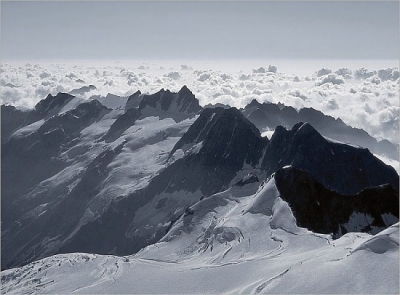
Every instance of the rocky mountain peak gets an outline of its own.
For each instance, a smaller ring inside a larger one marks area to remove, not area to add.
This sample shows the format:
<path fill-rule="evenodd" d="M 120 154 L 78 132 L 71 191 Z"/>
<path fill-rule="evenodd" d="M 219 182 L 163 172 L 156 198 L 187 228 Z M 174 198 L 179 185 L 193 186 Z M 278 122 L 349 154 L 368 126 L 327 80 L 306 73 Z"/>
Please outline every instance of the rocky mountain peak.
<path fill-rule="evenodd" d="M 50 94 L 44 99 L 38 102 L 35 107 L 35 110 L 41 113 L 47 111 L 47 112 L 56 107 L 59 107 L 63 105 L 67 102 L 74 97 L 73 95 L 66 93 L 59 92 L 56 96 L 54 96 Z"/>
<path fill-rule="evenodd" d="M 169 90 L 165 91 L 163 87 L 161 90 L 155 93 L 150 95 L 148 94 L 144 95 L 139 105 L 139 110 L 141 110 L 147 107 L 155 108 L 159 108 L 164 111 L 168 110 L 169 107 L 172 101 L 172 94 Z"/>
<path fill-rule="evenodd" d="M 399 159 L 398 147 L 398 143 L 391 143 L 387 141 L 383 142 L 379 142 L 362 129 L 354 128 L 345 124 L 340 118 L 336 118 L 326 115 L 320 111 L 310 108 L 303 108 L 298 111 L 292 107 L 285 106 L 281 104 L 267 103 L 260 104 L 256 101 L 251 101 L 242 111 L 247 118 L 261 130 L 272 130 L 281 125 L 288 128 L 300 122 L 307 122 L 322 135 L 346 143 L 354 144 L 368 148 L 374 153 L 381 155 L 397 160 Z"/>
<path fill-rule="evenodd" d="M 202 108 L 199 104 L 199 102 L 197 98 L 195 98 L 195 95 L 188 89 L 186 85 L 184 85 L 180 90 L 178 93 L 178 97 L 177 102 L 180 107 L 179 111 L 181 112 L 194 113 L 198 113 Z"/>
<path fill-rule="evenodd" d="M 91 100 L 91 101 L 80 104 L 77 108 L 70 110 L 65 113 L 60 115 L 54 116 L 49 119 L 38 129 L 38 133 L 42 134 L 46 134 L 53 130 L 59 129 L 62 130 L 63 136 L 63 140 L 67 140 L 78 136 L 79 132 L 83 129 L 91 124 L 95 121 L 100 119 L 103 115 L 111 111 L 111 109 L 109 109 L 103 105 L 97 100 Z"/>
<path fill-rule="evenodd" d="M 318 141 L 319 142 L 325 140 L 321 134 L 310 124 L 306 122 L 305 123 L 301 122 L 295 124 L 292 129 L 291 132 L 295 134 L 293 134 L 293 139 L 295 139 L 299 138 L 303 141 L 307 139 L 313 141 L 316 145 Z"/>
<path fill-rule="evenodd" d="M 139 90 L 138 89 L 135 93 L 130 96 L 129 97 L 126 103 L 125 107 L 125 111 L 132 108 L 137 108 L 139 106 L 140 100 L 141 91 Z"/>
<path fill-rule="evenodd" d="M 181 89 L 180 88 L 179 93 L 189 92 L 192 93 L 186 85 L 183 85 Z"/>
<path fill-rule="evenodd" d="M 394 187 L 398 187 L 399 182 L 399 178 L 395 170 L 391 167 L 386 165 L 378 159 L 367 149 L 359 147 L 348 145 L 325 138 L 309 124 L 301 122 L 294 125 L 292 129 L 288 130 L 280 125 L 276 128 L 268 146 L 262 165 L 267 172 L 269 174 L 287 165 L 307 171 L 315 177 L 328 188 L 337 192 L 344 194 L 353 194 L 368 186 L 374 186 L 386 183 L 390 183 Z"/>
<path fill-rule="evenodd" d="M 174 147 L 171 153 L 172 154 L 178 149 L 197 144 L 202 144 L 197 154 L 202 155 L 204 161 L 208 163 L 228 162 L 237 169 L 241 167 L 245 161 L 250 164 L 256 165 L 261 155 L 262 151 L 268 142 L 268 138 L 262 138 L 258 129 L 250 122 L 246 119 L 240 111 L 235 108 L 226 109 L 220 108 L 208 109 L 203 110 L 199 117 Z"/>
<path fill-rule="evenodd" d="M 255 99 L 254 99 L 245 107 L 260 107 L 261 105 L 261 103 L 260 103 Z"/>
<path fill-rule="evenodd" d="M 32 123 L 50 116 L 55 115 L 70 101 L 75 97 L 71 94 L 65 93 L 61 93 L 61 92 L 54 96 L 50 94 L 44 99 L 40 101 L 36 104 L 34 109 L 28 115 L 23 125 L 28 125 Z"/>
<path fill-rule="evenodd" d="M 1 105 L 1 142 L 3 142 L 7 141 L 10 135 L 18 128 L 23 124 L 28 113 L 27 111 L 23 111 L 18 109 L 13 106 L 9 105 Z"/>
<path fill-rule="evenodd" d="M 111 142 L 115 140 L 123 134 L 127 129 L 133 125 L 140 116 L 140 113 L 137 108 L 131 108 L 127 110 L 126 110 L 124 114 L 120 115 L 117 119 L 111 126 L 107 133 L 101 139 L 107 142 Z"/>
<path fill-rule="evenodd" d="M 172 118 L 176 121 L 180 121 L 192 117 L 198 113 L 202 108 L 199 104 L 199 102 L 192 92 L 184 85 L 177 93 L 162 89 L 156 93 L 149 95 L 148 94 L 144 95 L 139 104 L 138 108 L 143 116 L 158 116 L 162 118 L 166 117 L 166 113 L 168 113 L 168 117 Z"/>

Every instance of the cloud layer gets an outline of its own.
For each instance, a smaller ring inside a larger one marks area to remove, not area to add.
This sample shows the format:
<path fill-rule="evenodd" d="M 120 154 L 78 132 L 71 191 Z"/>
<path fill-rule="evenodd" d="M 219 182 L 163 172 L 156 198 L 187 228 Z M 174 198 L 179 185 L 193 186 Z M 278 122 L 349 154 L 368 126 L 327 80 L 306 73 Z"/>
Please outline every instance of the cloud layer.
<path fill-rule="evenodd" d="M 399 68 L 386 68 L 371 70 L 364 68 L 351 69 L 344 67 L 335 69 L 325 68 L 317 69 L 306 76 L 280 72 L 278 66 L 261 64 L 247 71 L 240 71 L 227 67 L 222 69 L 212 65 L 205 66 L 179 63 L 161 64 L 145 62 L 133 64 L 126 63 L 92 64 L 87 63 L 73 64 L 5 64 L 1 66 L 0 82 L 2 103 L 10 104 L 24 108 L 33 108 L 35 104 L 50 93 L 54 95 L 59 92 L 69 92 L 90 85 L 95 87 L 86 87 L 84 91 L 76 91 L 83 99 L 96 95 L 105 96 L 110 93 L 120 96 L 128 96 L 139 90 L 143 93 L 154 93 L 162 88 L 177 92 L 183 85 L 187 85 L 200 101 L 201 105 L 221 103 L 237 107 L 243 107 L 254 99 L 263 102 L 267 101 L 276 103 L 280 102 L 297 108 L 312 107 L 336 118 L 340 117 L 346 123 L 354 127 L 362 128 L 378 139 L 387 139 L 398 143 L 399 127 Z"/>

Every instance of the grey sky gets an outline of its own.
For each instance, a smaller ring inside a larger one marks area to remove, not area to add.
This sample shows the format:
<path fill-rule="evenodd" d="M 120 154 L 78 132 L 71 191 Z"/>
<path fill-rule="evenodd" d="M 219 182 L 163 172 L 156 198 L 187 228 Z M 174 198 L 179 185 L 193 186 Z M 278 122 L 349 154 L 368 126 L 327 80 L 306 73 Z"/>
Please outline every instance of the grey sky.
<path fill-rule="evenodd" d="M 93 2 L 11 2 L 1 1 L 1 57 L 2 61 L 13 60 L 33 61 L 37 60 L 90 59 L 130 60 L 147 59 L 262 59 L 268 58 L 345 59 L 399 59 L 399 2 L 358 2 L 279 2 L 117 2 L 113 1 Z"/>

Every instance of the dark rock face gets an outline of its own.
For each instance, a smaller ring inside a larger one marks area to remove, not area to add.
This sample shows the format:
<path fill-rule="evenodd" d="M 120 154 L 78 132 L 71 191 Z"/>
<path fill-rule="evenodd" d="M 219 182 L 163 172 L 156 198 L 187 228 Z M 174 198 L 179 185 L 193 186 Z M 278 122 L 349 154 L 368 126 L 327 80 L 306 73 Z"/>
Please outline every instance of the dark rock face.
<path fill-rule="evenodd" d="M 110 109 L 108 109 L 95 100 L 90 102 L 80 104 L 77 108 L 60 115 L 54 116 L 45 121 L 38 129 L 37 131 L 21 138 L 10 138 L 3 147 L 2 156 L 5 158 L 17 157 L 21 154 L 25 154 L 32 157 L 41 157 L 42 154 L 45 157 L 54 156 L 59 150 L 62 144 L 71 141 L 79 135 L 80 131 L 90 125 L 97 120 L 100 120 L 103 115 L 110 111 Z"/>
<path fill-rule="evenodd" d="M 327 136 L 336 139 L 340 141 L 345 142 L 351 143 L 359 145 L 363 147 L 372 147 L 377 150 L 377 141 L 366 132 L 363 130 L 355 128 L 348 126 L 340 119 L 334 119 L 333 117 L 327 116 L 321 112 L 316 110 L 312 108 L 304 108 L 299 111 L 299 121 L 306 121 L 313 126 L 322 134 L 327 134 Z"/>
<path fill-rule="evenodd" d="M 12 225 L 8 231 L 2 233 L 2 269 L 30 262 L 35 259 L 39 259 L 53 254 L 59 252 L 60 247 L 68 243 L 68 236 L 76 226 L 79 220 L 83 215 L 88 204 L 99 191 L 99 184 L 107 177 L 108 173 L 107 167 L 121 150 L 123 145 L 122 145 L 113 150 L 109 149 L 99 154 L 88 166 L 78 184 L 65 196 L 60 200 L 55 199 L 47 200 L 51 205 L 46 205 L 52 208 L 51 209 L 35 218 L 28 218 Z M 28 200 L 28 202 L 33 202 L 37 203 L 38 200 Z M 84 245 L 81 245 L 80 249 L 84 249 Z M 61 251 L 65 253 L 69 251 Z M 38 231 L 38 228 L 43 230 Z"/>
<path fill-rule="evenodd" d="M 195 97 L 193 93 L 188 89 L 186 85 L 185 85 L 179 90 L 178 95 L 177 103 L 180 107 L 179 111 L 182 112 L 193 113 L 197 113 L 202 110 L 201 106 L 200 106 L 198 101 Z"/>
<path fill-rule="evenodd" d="M 206 109 L 202 111 L 198 119 L 191 125 L 189 129 L 176 144 L 170 154 L 170 155 L 174 154 L 176 150 L 181 148 L 185 145 L 190 144 L 194 144 L 199 143 L 204 140 L 209 131 L 213 125 L 211 122 L 215 115 L 223 112 L 223 108 L 216 108 L 214 109 Z"/>
<path fill-rule="evenodd" d="M 273 129 L 280 125 L 289 128 L 299 121 L 297 112 L 294 108 L 290 107 L 277 105 L 272 103 L 265 103 L 261 104 L 254 99 L 250 104 L 245 107 L 242 111 L 246 118 L 255 124 L 258 129 L 262 130 L 267 127 Z"/>
<path fill-rule="evenodd" d="M 30 189 L 44 180 L 56 174 L 66 167 L 67 164 L 60 160 L 58 156 L 67 145 L 71 146 L 82 130 L 96 121 L 101 119 L 103 115 L 110 111 L 97 101 L 91 101 L 91 102 L 80 104 L 77 108 L 60 115 L 52 117 L 46 121 L 34 132 L 24 137 L 18 138 L 11 137 L 8 141 L 2 144 L 2 180 L 2 212 L 14 212 L 13 214 L 9 213 L 3 215 L 2 220 L 2 228 L 5 228 L 16 219 L 14 215 L 21 215 L 27 210 L 35 208 L 40 200 L 31 200 L 35 203 L 24 203 L 17 206 L 14 203 L 17 199 L 27 193 Z"/>
<path fill-rule="evenodd" d="M 374 234 L 399 221 L 399 191 L 390 185 L 383 185 L 375 187 L 369 187 L 355 194 L 349 195 L 343 195 L 328 189 L 319 182 L 308 172 L 291 167 L 278 170 L 275 174 L 275 179 L 281 198 L 288 202 L 295 216 L 298 226 L 304 227 L 319 233 L 330 234 L 337 238 L 349 231 L 358 231 L 372 233 Z"/>
<path fill-rule="evenodd" d="M 112 200 L 107 209 L 100 217 L 84 225 L 59 248 L 58 253 L 63 253 L 84 252 L 91 253 L 125 255 L 135 253 L 144 247 L 159 240 L 162 236 L 162 232 L 156 234 L 143 237 L 129 237 L 127 234 L 129 227 L 136 215 L 138 210 L 148 202 L 150 196 L 146 194 L 146 191 L 141 190 L 125 198 L 117 201 Z"/>
<path fill-rule="evenodd" d="M 36 105 L 34 110 L 30 112 L 24 124 L 24 125 L 28 125 L 32 123 L 45 118 L 49 115 L 53 115 L 57 114 L 59 110 L 71 100 L 75 97 L 71 95 L 59 92 L 55 97 L 50 94 L 43 100 L 42 100 Z"/>
<path fill-rule="evenodd" d="M 22 111 L 18 109 L 13 106 L 7 105 L 1 105 L 1 141 L 2 143 L 8 140 L 9 136 L 17 129 L 22 126 L 28 114 L 28 111 Z"/>
<path fill-rule="evenodd" d="M 298 122 L 307 122 L 312 125 L 315 129 L 323 135 L 342 142 L 358 145 L 369 149 L 374 153 L 382 154 L 397 160 L 399 159 L 399 154 L 398 145 L 385 141 L 379 142 L 362 129 L 354 128 L 347 125 L 340 119 L 336 119 L 312 108 L 304 108 L 297 112 L 293 107 L 281 106 L 271 103 L 265 103 L 261 104 L 254 100 L 242 110 L 243 114 L 254 124 L 261 130 L 268 128 L 272 130 L 280 125 L 289 128 Z"/>
<path fill-rule="evenodd" d="M 13 158 L 17 158 L 24 154 L 27 157 L 32 157 L 33 160 L 38 157 L 42 157 L 48 158 L 55 155 L 62 146 L 62 144 L 70 142 L 77 137 L 82 130 L 96 121 L 101 119 L 103 115 L 111 111 L 96 100 L 88 102 L 80 104 L 78 107 L 63 114 L 51 117 L 47 120 L 34 132 L 24 137 L 18 138 L 13 137 L 4 144 L 2 150 L 2 158 L 6 160 Z"/>
<path fill-rule="evenodd" d="M 396 172 L 392 167 L 386 165 L 370 153 L 368 149 L 359 148 L 339 143 L 331 142 L 327 140 L 322 136 L 308 123 L 297 123 L 290 131 L 280 126 L 276 128 L 266 152 L 262 165 L 269 175 L 281 168 L 287 165 L 308 171 L 329 189 L 345 194 L 354 194 L 367 187 L 376 186 L 383 184 L 390 184 L 394 187 L 398 187 L 399 183 L 399 177 Z"/>
<path fill-rule="evenodd" d="M 242 115 L 237 109 L 233 108 L 229 109 L 216 108 L 214 109 L 205 109 L 199 117 L 177 143 L 171 152 L 171 154 L 185 145 L 201 144 L 201 148 L 197 154 L 200 161 L 206 165 L 215 166 L 229 166 L 232 171 L 237 171 L 242 168 L 245 162 L 251 165 L 256 166 L 269 139 L 260 137 L 259 130 Z"/>
<path fill-rule="evenodd" d="M 139 90 L 130 96 L 129 97 L 125 106 L 125 111 L 132 108 L 136 108 L 138 107 L 141 100 L 141 93 Z"/>
<path fill-rule="evenodd" d="M 144 95 L 139 105 L 139 110 L 143 109 L 147 106 L 154 108 L 158 107 L 157 106 L 157 102 L 160 102 L 161 106 L 161 110 L 167 110 L 169 105 L 172 101 L 172 94 L 169 90 L 165 91 L 166 90 L 162 89 L 160 91 L 154 94 L 150 95 Z"/>
<path fill-rule="evenodd" d="M 117 119 L 111 126 L 108 132 L 103 136 L 102 140 L 104 140 L 108 143 L 114 141 L 122 135 L 129 127 L 133 126 L 136 121 L 140 116 L 140 112 L 135 108 L 129 108 L 124 114 L 120 115 Z"/>
<path fill-rule="evenodd" d="M 39 112 L 40 113 L 44 113 L 49 111 L 57 107 L 59 107 L 63 105 L 72 98 L 73 98 L 73 96 L 65 93 L 58 93 L 55 97 L 50 94 L 45 98 L 47 99 L 42 100 L 35 106 L 35 110 Z"/>
<path fill-rule="evenodd" d="M 140 90 L 130 96 L 125 106 L 125 113 L 119 116 L 115 122 L 112 125 L 107 133 L 102 139 L 108 142 L 114 141 L 120 136 L 139 119 L 147 116 L 145 109 L 150 108 L 155 109 L 155 113 L 152 115 L 157 115 L 161 118 L 171 117 L 176 121 L 180 121 L 194 116 L 202 109 L 192 92 L 184 85 L 178 93 L 173 93 L 168 90 L 161 89 L 159 92 L 151 95 L 141 95 Z M 167 115 L 163 114 L 165 112 L 169 113 Z M 175 103 L 175 107 L 171 105 Z"/>
<path fill-rule="evenodd" d="M 156 114 L 161 118 L 170 117 L 176 121 L 180 121 L 192 117 L 202 110 L 202 107 L 200 106 L 198 101 L 190 90 L 184 85 L 178 93 L 174 93 L 167 90 L 162 89 L 158 92 L 154 94 L 150 95 L 143 95 L 143 96 L 139 104 L 138 110 L 143 114 L 145 109 L 155 109 L 161 111 Z M 167 111 L 168 115 L 162 114 Z"/>
<path fill-rule="evenodd" d="M 41 134 L 48 134 L 57 130 L 65 136 L 65 141 L 73 139 L 78 136 L 80 131 L 86 127 L 92 124 L 95 120 L 100 120 L 102 116 L 111 111 L 111 110 L 102 105 L 99 101 L 93 99 L 92 101 L 85 103 L 80 104 L 78 107 L 72 110 L 68 111 L 64 114 L 57 116 L 52 117 L 49 119 L 39 128 L 38 133 Z"/>

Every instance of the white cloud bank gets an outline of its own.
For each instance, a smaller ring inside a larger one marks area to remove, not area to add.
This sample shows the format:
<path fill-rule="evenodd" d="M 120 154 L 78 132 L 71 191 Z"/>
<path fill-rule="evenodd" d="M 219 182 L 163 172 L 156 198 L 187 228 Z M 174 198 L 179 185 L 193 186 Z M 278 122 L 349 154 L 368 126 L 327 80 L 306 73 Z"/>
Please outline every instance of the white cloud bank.
<path fill-rule="evenodd" d="M 387 139 L 398 143 L 399 127 L 399 68 L 385 66 L 371 70 L 361 66 L 351 68 L 345 65 L 339 65 L 335 68 L 329 66 L 311 69 L 306 73 L 299 71 L 292 73 L 293 64 L 281 67 L 280 64 L 266 66 L 266 63 L 234 63 L 202 62 L 184 63 L 180 62 L 96 63 L 92 64 L 83 62 L 74 64 L 5 64 L 1 65 L 0 81 L 2 102 L 25 108 L 33 108 L 35 104 L 50 93 L 54 95 L 60 92 L 68 92 L 86 86 L 93 85 L 97 87 L 81 94 L 84 99 L 94 95 L 105 96 L 110 93 L 120 96 L 128 96 L 139 90 L 143 93 L 154 93 L 162 88 L 177 92 L 183 85 L 187 85 L 200 101 L 201 105 L 221 103 L 237 107 L 243 107 L 255 98 L 260 102 L 270 101 L 276 103 L 280 102 L 297 108 L 312 107 L 336 118 L 340 117 L 344 122 L 354 127 L 362 128 L 378 139 Z"/>

